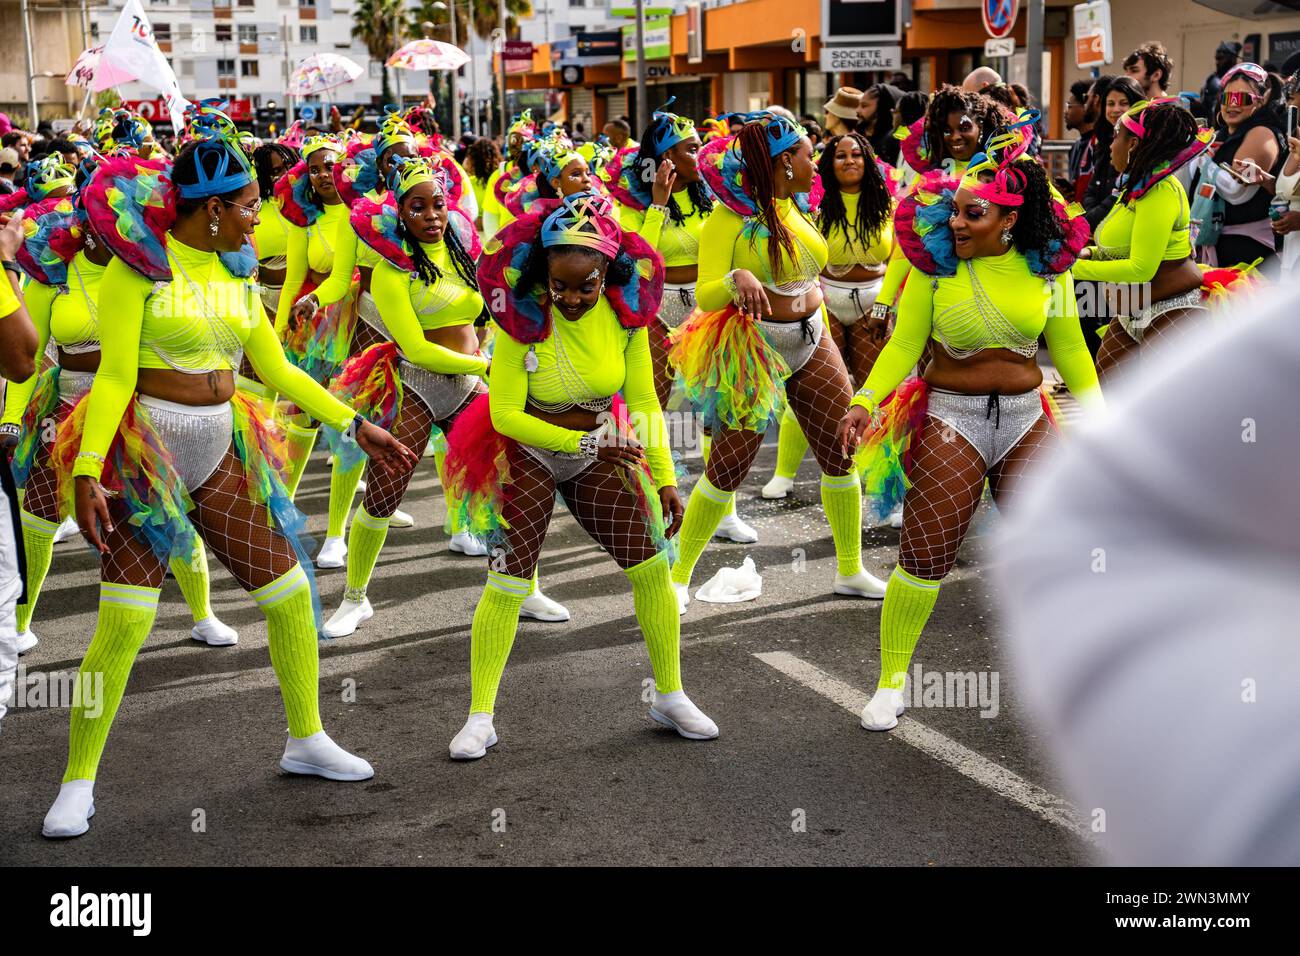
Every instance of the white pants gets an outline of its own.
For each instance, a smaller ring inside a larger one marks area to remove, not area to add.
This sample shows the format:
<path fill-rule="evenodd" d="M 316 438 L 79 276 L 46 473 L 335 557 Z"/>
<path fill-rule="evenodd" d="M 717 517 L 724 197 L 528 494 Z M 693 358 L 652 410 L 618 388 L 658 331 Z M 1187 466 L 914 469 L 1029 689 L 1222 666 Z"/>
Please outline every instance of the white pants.
<path fill-rule="evenodd" d="M 18 551 L 19 542 L 16 538 L 9 497 L 4 488 L 0 484 L 0 719 L 4 716 L 13 695 L 18 660 L 16 622 L 16 604 L 23 588 L 23 582 L 19 572 Z"/>

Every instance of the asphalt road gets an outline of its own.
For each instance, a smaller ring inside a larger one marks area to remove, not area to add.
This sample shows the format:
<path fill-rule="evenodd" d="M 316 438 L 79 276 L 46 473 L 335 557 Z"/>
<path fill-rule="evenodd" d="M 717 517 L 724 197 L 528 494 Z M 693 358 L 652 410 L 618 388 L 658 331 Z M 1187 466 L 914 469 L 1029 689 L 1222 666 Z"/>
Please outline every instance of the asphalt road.
<path fill-rule="evenodd" d="M 741 513 L 762 535 L 755 547 L 715 542 L 699 563 L 695 584 L 752 554 L 765 579 L 762 597 L 740 606 L 693 603 L 683 622 L 683 670 L 687 691 L 722 729 L 716 742 L 688 742 L 651 722 L 640 694 L 650 671 L 624 576 L 559 506 L 540 564 L 544 589 L 574 613 L 569 624 L 522 623 L 498 701 L 496 726 L 502 741 L 482 760 L 466 765 L 449 761 L 446 746 L 464 720 L 469 697 L 469 621 L 484 580 L 484 561 L 448 553 L 432 460 L 425 461 L 403 507 L 416 516 L 417 528 L 392 531 L 369 592 L 378 614 L 351 638 L 322 643 L 322 713 L 332 737 L 373 762 L 376 778 L 355 785 L 289 776 L 277 768 L 285 733 L 261 615 L 223 569 L 213 569 L 214 608 L 241 633 L 237 648 L 207 648 L 189 641 L 189 613 L 169 580 L 153 635 L 138 658 L 100 770 L 90 833 L 58 844 L 39 836 L 41 820 L 57 790 L 66 754 L 67 710 L 12 708 L 0 734 L 0 863 L 33 865 L 174 864 L 778 864 L 1037 865 L 1089 863 L 1094 859 L 1044 757 L 1046 746 L 1024 719 L 1019 689 L 1005 664 L 983 552 L 995 514 L 982 510 L 921 642 L 917 659 L 929 670 L 1000 674 L 997 716 L 971 706 L 914 708 L 893 734 L 861 730 L 856 713 L 877 678 L 879 603 L 832 596 L 833 550 L 819 502 L 817 467 L 807 458 L 790 499 L 767 503 L 756 496 L 775 459 L 773 434 L 741 494 Z M 42 644 L 22 661 L 29 671 L 75 670 L 95 625 L 97 569 L 92 555 L 77 541 L 59 545 L 34 627 Z M 299 499 L 317 536 L 323 534 L 329 474 L 319 454 L 308 470 Z M 895 561 L 898 533 L 884 526 L 864 533 L 864 563 L 883 578 Z M 342 600 L 343 570 L 317 574 L 327 615 Z M 345 683 L 355 681 L 355 702 L 343 702 Z"/>

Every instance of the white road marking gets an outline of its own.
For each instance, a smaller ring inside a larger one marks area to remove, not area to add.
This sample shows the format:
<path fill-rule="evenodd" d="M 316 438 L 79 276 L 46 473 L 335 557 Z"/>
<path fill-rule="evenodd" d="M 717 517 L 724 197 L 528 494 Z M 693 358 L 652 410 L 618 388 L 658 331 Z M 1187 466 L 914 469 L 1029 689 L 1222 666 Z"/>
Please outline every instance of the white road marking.
<path fill-rule="evenodd" d="M 1086 840 L 1091 837 L 1083 815 L 1067 801 L 908 716 L 903 716 L 890 735 L 936 759 L 984 787 L 1007 798 L 1040 817 Z M 806 687 L 859 716 L 868 699 L 866 694 L 786 651 L 756 653 L 755 657 Z"/>

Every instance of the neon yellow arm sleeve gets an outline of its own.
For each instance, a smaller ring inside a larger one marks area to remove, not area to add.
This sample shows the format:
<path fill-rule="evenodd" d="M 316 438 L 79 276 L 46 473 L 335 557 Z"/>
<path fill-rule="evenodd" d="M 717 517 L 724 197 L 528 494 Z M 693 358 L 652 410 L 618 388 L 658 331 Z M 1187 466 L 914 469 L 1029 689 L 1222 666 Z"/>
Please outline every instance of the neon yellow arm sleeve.
<path fill-rule="evenodd" d="M 499 329 L 495 329 L 494 353 L 489 384 L 491 417 L 494 428 L 502 435 L 535 447 L 571 453 L 578 452 L 579 440 L 586 432 L 563 428 L 527 413 L 525 409 L 528 393 L 528 374 L 524 366 L 524 358 L 529 349 Z"/>
<path fill-rule="evenodd" d="M 1171 234 L 1181 212 L 1181 205 L 1177 190 L 1157 188 L 1136 202 L 1134 208 L 1129 258 L 1110 260 L 1079 259 L 1073 266 L 1073 276 L 1080 280 L 1130 283 L 1150 281 L 1155 275 L 1163 259 Z"/>
<path fill-rule="evenodd" d="M 894 331 L 876 361 L 864 385 L 850 403 L 872 410 L 900 384 L 916 365 L 931 334 L 933 314 L 933 290 L 930 278 L 918 272 L 904 289 L 898 309 Z"/>
<path fill-rule="evenodd" d="M 381 262 L 372 273 L 371 293 L 387 328 L 405 357 L 420 367 L 439 374 L 464 374 L 485 375 L 489 361 L 481 356 L 467 355 L 426 340 L 423 329 L 411 305 L 409 289 L 412 280 L 408 274 L 397 269 L 387 262 Z"/>
<path fill-rule="evenodd" d="M 277 309 L 274 329 L 277 335 L 283 337 L 292 308 L 304 283 L 308 267 L 308 236 L 306 229 L 288 222 L 287 262 L 285 279 Z"/>
<path fill-rule="evenodd" d="M 7 317 L 19 309 L 20 303 L 12 287 L 12 281 L 4 275 L 5 282 L 0 287 L 0 319 Z M 26 290 L 24 290 L 24 299 L 26 296 Z"/>
<path fill-rule="evenodd" d="M 733 252 L 735 244 L 741 233 L 744 220 L 738 215 L 720 204 L 713 209 L 704 225 L 699 241 L 700 253 L 696 297 L 699 308 L 704 311 L 719 311 L 732 302 L 732 297 L 724 282 L 727 274 L 732 271 Z M 765 249 L 758 254 L 766 255 Z"/>
<path fill-rule="evenodd" d="M 113 315 L 112 334 L 102 338 L 100 363 L 89 395 L 79 455 L 74 464 L 73 475 L 100 479 L 105 457 L 137 385 L 139 344 L 146 300 L 152 289 L 152 283 L 115 257 L 107 266 L 101 279 L 98 303 L 99 315 Z M 80 457 L 82 452 L 99 458 Z"/>
<path fill-rule="evenodd" d="M 910 263 L 902 252 L 901 244 L 896 241 L 888 263 L 882 285 L 876 301 L 893 307 L 897 300 L 899 291 L 912 268 Z"/>
<path fill-rule="evenodd" d="M 330 276 L 313 291 L 321 307 L 332 304 L 342 299 L 350 292 L 357 256 L 359 239 L 356 232 L 346 222 L 338 228 Z"/>
<path fill-rule="evenodd" d="M 278 337 L 262 309 L 258 309 L 249 335 L 244 344 L 244 351 L 262 382 L 288 398 L 309 415 L 341 431 L 346 429 L 354 417 L 354 410 L 341 402 L 308 375 L 287 361 Z"/>
<path fill-rule="evenodd" d="M 667 428 L 654 386 L 651 355 L 648 342 L 648 331 L 642 328 L 632 336 L 624 353 L 625 367 L 625 379 L 622 391 L 637 438 L 645 448 L 647 458 L 657 489 L 676 485 L 675 471 L 671 457 Z"/>
<path fill-rule="evenodd" d="M 39 373 L 42 357 L 50 337 L 50 320 L 53 304 L 59 292 L 56 288 L 30 280 L 25 283 L 23 293 L 28 313 L 37 332 L 38 343 L 34 358 Z M 3 414 L 0 418 L 0 424 L 16 424 L 20 422 L 37 384 L 38 375 L 34 374 L 21 383 L 10 381 L 6 384 Z M 7 316 L 17 309 L 18 303 L 6 276 L 0 276 L 8 293 L 8 301 L 0 292 L 0 315 Z"/>
<path fill-rule="evenodd" d="M 1093 360 L 1085 342 L 1079 317 L 1073 277 L 1068 273 L 1057 278 L 1051 291 L 1051 303 L 1043 333 L 1053 362 L 1071 392 L 1085 408 L 1096 408 L 1102 405 L 1102 396 Z"/>
<path fill-rule="evenodd" d="M 621 205 L 618 207 L 619 213 L 620 225 L 625 232 L 635 232 L 653 248 L 658 251 L 665 219 L 663 209 L 651 207 L 643 212 Z"/>

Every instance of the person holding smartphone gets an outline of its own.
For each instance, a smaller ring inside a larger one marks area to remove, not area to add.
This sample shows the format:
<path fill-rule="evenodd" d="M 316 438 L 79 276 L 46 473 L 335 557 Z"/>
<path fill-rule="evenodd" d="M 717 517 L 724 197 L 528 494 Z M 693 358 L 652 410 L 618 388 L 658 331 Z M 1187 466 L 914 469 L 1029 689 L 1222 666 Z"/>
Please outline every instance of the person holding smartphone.
<path fill-rule="evenodd" d="M 1300 263 L 1300 136 L 1297 129 L 1297 105 L 1289 105 L 1286 110 L 1287 120 L 1287 139 L 1289 154 L 1275 184 L 1275 197 L 1288 203 L 1287 209 L 1282 210 L 1276 201 L 1270 211 L 1276 218 L 1271 218 L 1271 226 L 1276 235 L 1282 237 L 1282 247 L 1280 255 L 1280 269 L 1283 280 L 1294 276 Z"/>

